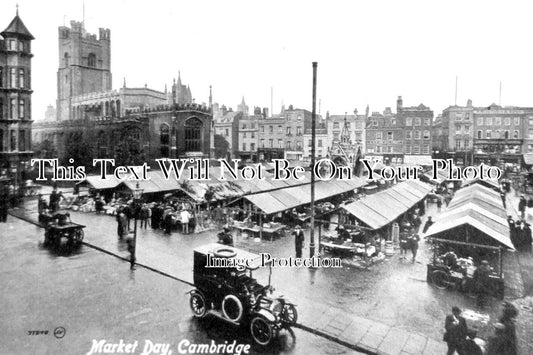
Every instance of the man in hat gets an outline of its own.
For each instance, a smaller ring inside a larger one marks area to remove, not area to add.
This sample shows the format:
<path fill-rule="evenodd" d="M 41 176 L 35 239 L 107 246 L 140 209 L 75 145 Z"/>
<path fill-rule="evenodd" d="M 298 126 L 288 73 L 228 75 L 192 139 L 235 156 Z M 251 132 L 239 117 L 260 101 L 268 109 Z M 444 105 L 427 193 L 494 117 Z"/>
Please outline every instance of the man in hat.
<path fill-rule="evenodd" d="M 453 355 L 456 351 L 460 353 L 466 338 L 468 330 L 465 318 L 461 316 L 462 310 L 455 305 L 452 309 L 452 314 L 447 316 L 445 320 L 445 332 L 443 340 L 447 342 L 448 348 L 447 355 Z"/>
<path fill-rule="evenodd" d="M 518 209 L 521 215 L 521 219 L 524 219 L 525 217 L 525 211 L 527 206 L 527 202 L 524 195 L 521 195 L 518 206 Z"/>
<path fill-rule="evenodd" d="M 295 231 L 292 233 L 295 237 L 295 244 L 296 258 L 301 258 L 302 256 L 302 252 L 304 241 L 304 234 L 300 226 L 296 224 Z"/>

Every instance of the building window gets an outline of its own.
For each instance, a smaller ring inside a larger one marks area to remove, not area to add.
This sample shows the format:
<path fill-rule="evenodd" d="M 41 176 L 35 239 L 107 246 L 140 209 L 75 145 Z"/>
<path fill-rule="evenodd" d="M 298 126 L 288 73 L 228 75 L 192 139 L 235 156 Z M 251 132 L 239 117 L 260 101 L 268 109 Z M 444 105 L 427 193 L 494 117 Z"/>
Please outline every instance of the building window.
<path fill-rule="evenodd" d="M 423 145 L 422 150 L 422 154 L 429 154 L 429 145 Z"/>
<path fill-rule="evenodd" d="M 485 125 L 492 125 L 492 117 L 487 117 L 485 120 Z"/>
<path fill-rule="evenodd" d="M 296 144 L 297 145 L 296 148 L 298 150 L 302 150 L 302 143 L 301 141 L 297 141 Z"/>
<path fill-rule="evenodd" d="M 300 114 L 297 116 L 297 120 L 300 121 L 302 120 L 302 116 Z"/>
<path fill-rule="evenodd" d="M 269 132 L 272 133 L 273 133 L 274 130 L 272 125 L 270 126 L 269 127 Z"/>
<path fill-rule="evenodd" d="M 273 139 L 269 139 L 269 148 L 273 148 Z"/>
<path fill-rule="evenodd" d="M 387 148 L 387 152 L 390 153 L 394 152 L 393 151 L 393 147 L 392 146 L 388 146 Z"/>
<path fill-rule="evenodd" d="M 287 134 L 289 137 L 292 133 L 291 127 L 287 127 Z"/>
<path fill-rule="evenodd" d="M 483 125 L 483 117 L 478 117 L 477 124 L 479 125 Z"/>
<path fill-rule="evenodd" d="M 511 124 L 510 119 L 510 117 L 505 117 L 504 119 L 505 125 L 509 126 Z"/>
<path fill-rule="evenodd" d="M 405 153 L 407 154 L 411 154 L 412 150 L 411 151 L 411 146 L 409 145 L 408 144 L 405 148 Z"/>
<path fill-rule="evenodd" d="M 323 147 L 322 139 L 318 139 L 318 147 Z"/>
<path fill-rule="evenodd" d="M 455 146 L 456 150 L 460 150 L 461 148 L 461 140 L 456 140 L 456 148 Z"/>
<path fill-rule="evenodd" d="M 20 119 L 23 119 L 25 115 L 25 102 L 22 98 L 20 101 L 19 99 L 19 110 L 18 115 Z"/>
<path fill-rule="evenodd" d="M 242 145 L 243 148 L 243 151 L 246 151 L 246 143 L 243 143 L 243 147 Z"/>
<path fill-rule="evenodd" d="M 69 55 L 68 53 L 64 53 L 64 66 L 67 67 L 69 66 Z"/>
<path fill-rule="evenodd" d="M 225 136 L 229 136 L 229 130 L 227 129 L 225 129 Z"/>
<path fill-rule="evenodd" d="M 88 66 L 91 67 L 96 67 L 96 55 L 94 53 L 90 53 L 88 56 Z"/>
<path fill-rule="evenodd" d="M 518 130 L 514 130 L 513 134 L 513 138 L 516 139 L 520 138 L 519 137 L 519 132 Z"/>
<path fill-rule="evenodd" d="M 297 136 L 301 136 L 302 134 L 302 127 L 297 127 Z"/>
<path fill-rule="evenodd" d="M 412 126 L 412 118 L 409 118 L 409 117 L 405 119 L 405 125 L 408 126 Z"/>
<path fill-rule="evenodd" d="M 14 51 L 18 50 L 17 49 L 16 42 L 17 41 L 12 39 L 10 40 L 9 41 L 9 50 Z"/>
<path fill-rule="evenodd" d="M 509 139 L 510 135 L 510 131 L 509 130 L 505 130 L 504 133 L 504 137 L 505 139 Z M 530 138 L 533 138 L 533 136 L 530 136 Z"/>
<path fill-rule="evenodd" d="M 494 120 L 494 125 L 497 126 L 501 126 L 501 117 L 495 117 Z"/>
<path fill-rule="evenodd" d="M 242 127 L 243 130 L 247 129 L 247 125 L 245 124 L 243 124 Z"/>
<path fill-rule="evenodd" d="M 185 123 L 185 152 L 198 151 L 202 151 L 202 132 L 203 124 L 198 118 L 195 117 L 187 119 Z"/>
<path fill-rule="evenodd" d="M 261 148 L 264 148 L 265 147 L 264 143 L 264 139 L 261 139 Z"/>
<path fill-rule="evenodd" d="M 423 133 L 423 139 L 425 140 L 429 140 L 430 138 L 430 132 L 429 130 L 425 130 Z"/>
<path fill-rule="evenodd" d="M 482 132 L 483 131 L 479 130 L 477 132 L 477 137 L 478 139 L 482 139 Z"/>
<path fill-rule="evenodd" d="M 24 88 L 25 86 L 25 74 L 24 69 L 19 69 L 19 88 Z"/>
<path fill-rule="evenodd" d="M 14 68 L 10 68 L 10 87 L 12 88 L 16 88 L 17 82 L 17 76 L 16 69 Z"/>
<path fill-rule="evenodd" d="M 16 143 L 16 132 L 15 130 L 11 130 L 10 133 L 10 151 L 16 151 L 17 146 Z"/>
<path fill-rule="evenodd" d="M 426 117 L 425 119 L 424 117 L 424 124 L 425 126 L 429 126 L 430 124 L 430 118 Z"/>
<path fill-rule="evenodd" d="M 407 130 L 406 132 L 405 130 L 405 138 L 408 139 L 412 139 L 412 132 L 411 130 Z"/>
<path fill-rule="evenodd" d="M 251 138 L 255 138 L 255 132 L 251 132 Z"/>
<path fill-rule="evenodd" d="M 388 141 L 392 141 L 393 139 L 393 132 L 387 132 L 387 139 Z"/>
<path fill-rule="evenodd" d="M 281 148 L 282 150 L 283 146 L 283 141 L 282 139 L 278 139 L 278 148 Z"/>
<path fill-rule="evenodd" d="M 376 152 L 379 153 L 383 152 L 382 151 L 382 146 L 377 146 L 376 148 Z"/>
<path fill-rule="evenodd" d="M 339 122 L 334 122 L 333 124 L 333 128 L 336 129 L 340 128 L 339 127 Z"/>
<path fill-rule="evenodd" d="M 376 140 L 380 140 L 378 141 L 382 140 L 382 132 L 376 132 Z"/>
<path fill-rule="evenodd" d="M 25 143 L 25 130 L 20 130 L 19 133 L 19 151 L 25 151 L 26 144 Z"/>
<path fill-rule="evenodd" d="M 243 138 L 247 138 L 247 132 L 243 132 Z"/>
<path fill-rule="evenodd" d="M 261 133 L 264 133 L 265 132 L 265 128 L 264 130 L 265 126 L 261 126 Z"/>
<path fill-rule="evenodd" d="M 251 143 L 250 151 L 251 149 L 251 151 L 255 151 L 255 143 Z"/>
<path fill-rule="evenodd" d="M 10 102 L 10 117 L 11 119 L 15 119 L 16 118 L 15 114 L 16 110 L 17 100 L 15 99 L 11 99 Z"/>
<path fill-rule="evenodd" d="M 168 125 L 163 123 L 160 127 L 160 147 L 161 157 L 169 157 L 170 149 L 170 130 Z"/>
<path fill-rule="evenodd" d="M 421 132 L 419 130 L 415 130 L 414 133 L 414 139 L 420 139 L 421 135 Z"/>
<path fill-rule="evenodd" d="M 290 151 L 291 147 L 291 141 L 287 141 L 286 144 L 287 149 L 289 149 Z"/>
<path fill-rule="evenodd" d="M 414 146 L 413 147 L 413 154 L 420 154 L 420 146 L 416 145 Z"/>
<path fill-rule="evenodd" d="M 417 117 L 416 119 L 415 117 L 415 126 L 420 126 L 421 124 L 421 119 Z"/>
<path fill-rule="evenodd" d="M 282 125 L 278 125 L 278 133 L 282 134 L 283 132 L 283 126 Z"/>
<path fill-rule="evenodd" d="M 517 126 L 520 124 L 520 118 L 518 117 L 514 117 L 514 125 Z"/>
<path fill-rule="evenodd" d="M 486 137 L 484 138 L 489 139 L 491 138 L 491 130 L 486 130 Z"/>

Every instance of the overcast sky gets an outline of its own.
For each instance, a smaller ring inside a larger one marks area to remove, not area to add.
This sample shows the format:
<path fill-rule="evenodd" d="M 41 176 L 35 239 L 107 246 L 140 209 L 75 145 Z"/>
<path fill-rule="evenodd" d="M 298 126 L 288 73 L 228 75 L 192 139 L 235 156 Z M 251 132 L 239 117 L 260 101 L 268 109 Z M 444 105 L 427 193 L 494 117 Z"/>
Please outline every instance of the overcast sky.
<path fill-rule="evenodd" d="M 498 103 L 500 80 L 502 84 L 502 105 L 533 106 L 533 30 L 531 19 L 533 5 L 532 1 L 302 1 L 150 0 L 85 0 L 85 22 L 87 31 L 98 34 L 98 27 L 111 28 L 113 89 L 121 87 L 125 76 L 128 87 L 148 86 L 162 91 L 181 70 L 182 81 L 190 86 L 197 103 L 207 102 L 211 84 L 214 101 L 235 108 L 243 96 L 249 106 L 270 107 L 272 86 L 274 111 L 278 113 L 282 103 L 312 110 L 312 61 L 318 61 L 318 83 L 317 96 L 321 101 L 320 113 L 342 114 L 357 109 L 362 113 L 368 103 L 371 111 L 381 111 L 388 106 L 395 110 L 397 96 L 402 95 L 406 106 L 423 103 L 439 113 L 446 107 L 454 104 L 456 75 L 458 79 L 457 103 L 463 106 L 470 97 L 476 107 Z M 14 16 L 17 1 L 21 18 L 35 37 L 32 75 L 34 120 L 41 119 L 48 104 L 55 105 L 58 58 L 58 26 L 83 17 L 83 1 L 1 0 L 0 27 L 5 28 Z"/>

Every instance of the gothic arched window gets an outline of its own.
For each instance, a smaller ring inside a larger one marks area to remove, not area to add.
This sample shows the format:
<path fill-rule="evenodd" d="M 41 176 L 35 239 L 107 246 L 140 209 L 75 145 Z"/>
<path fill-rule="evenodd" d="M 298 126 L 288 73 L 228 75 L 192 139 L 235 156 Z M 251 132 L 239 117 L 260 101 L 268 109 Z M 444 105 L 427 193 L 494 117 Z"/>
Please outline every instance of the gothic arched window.
<path fill-rule="evenodd" d="M 170 130 L 168 125 L 163 123 L 160 127 L 160 145 L 161 157 L 169 157 L 170 149 Z"/>
<path fill-rule="evenodd" d="M 88 66 L 91 67 L 96 67 L 96 55 L 94 53 L 90 53 L 88 57 Z"/>
<path fill-rule="evenodd" d="M 186 120 L 185 125 L 185 152 L 195 152 L 202 151 L 202 140 L 203 124 L 197 117 L 193 117 Z"/>
<path fill-rule="evenodd" d="M 64 53 L 64 65 L 65 67 L 69 66 L 69 55 L 68 53 Z"/>

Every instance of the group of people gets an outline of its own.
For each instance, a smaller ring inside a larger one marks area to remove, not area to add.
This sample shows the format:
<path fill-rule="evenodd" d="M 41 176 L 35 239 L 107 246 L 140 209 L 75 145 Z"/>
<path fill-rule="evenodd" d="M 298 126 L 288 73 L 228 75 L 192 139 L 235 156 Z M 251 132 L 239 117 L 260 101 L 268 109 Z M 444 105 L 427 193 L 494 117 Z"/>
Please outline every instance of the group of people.
<path fill-rule="evenodd" d="M 516 248 L 516 249 L 531 252 L 533 243 L 531 225 L 524 220 L 515 221 L 512 216 L 508 216 L 508 221 L 510 232 L 511 241 Z"/>
<path fill-rule="evenodd" d="M 459 307 L 454 306 L 450 315 L 446 316 L 445 323 L 445 331 L 443 339 L 448 345 L 447 355 L 452 355 L 456 352 L 460 355 L 483 355 L 483 350 L 479 344 L 475 341 L 477 335 L 474 330 L 469 330 L 465 318 L 461 316 L 462 312 Z M 502 308 L 502 314 L 497 323 L 494 324 L 494 334 L 489 337 L 485 350 L 486 355 L 517 355 L 517 345 L 515 319 L 518 315 L 518 311 L 514 305 L 508 302 L 504 302 Z"/>
<path fill-rule="evenodd" d="M 414 263 L 416 260 L 417 253 L 419 246 L 420 238 L 419 234 L 414 230 L 416 229 L 412 229 L 408 232 L 400 232 L 399 242 L 400 246 L 400 259 L 407 259 L 407 252 L 410 250 L 412 254 L 412 262 Z"/>

